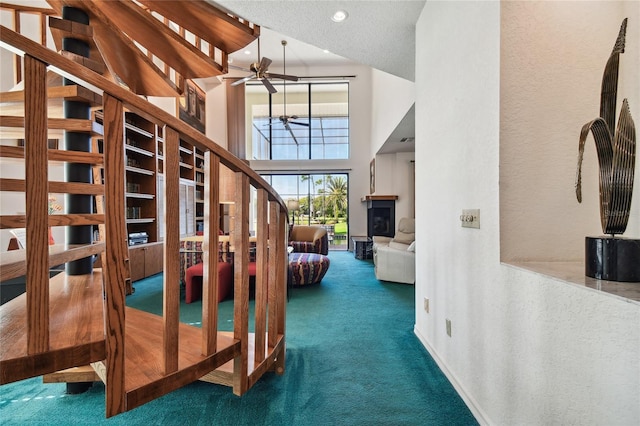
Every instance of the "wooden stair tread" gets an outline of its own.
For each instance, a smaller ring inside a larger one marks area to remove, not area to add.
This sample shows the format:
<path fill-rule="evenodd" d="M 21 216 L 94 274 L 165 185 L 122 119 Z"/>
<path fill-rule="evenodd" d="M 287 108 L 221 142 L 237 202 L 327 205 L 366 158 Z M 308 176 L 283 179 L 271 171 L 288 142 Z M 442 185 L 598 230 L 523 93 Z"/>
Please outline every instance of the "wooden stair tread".
<path fill-rule="evenodd" d="M 68 37 L 84 41 L 89 47 L 89 58 L 92 60 L 97 62 L 102 68 L 106 68 L 106 65 L 93 38 L 93 29 L 90 25 L 86 25 L 75 21 L 53 17 L 49 17 L 49 25 L 57 51 L 60 52 L 64 50 L 62 43 L 63 38 Z"/>
<path fill-rule="evenodd" d="M 78 6 L 94 16 L 100 16 L 103 23 L 111 22 L 121 28 L 126 28 L 127 35 L 174 69 L 185 78 L 210 77 L 223 74 L 222 67 L 171 29 L 159 21 L 144 9 L 132 2 L 95 1 L 91 2 L 80 1 Z M 104 46 L 99 45 L 104 55 Z M 107 62 L 112 62 L 109 57 L 105 57 Z M 63 0 L 68 4 L 72 0 Z"/>
<path fill-rule="evenodd" d="M 49 246 L 49 265 L 52 266 L 63 264 L 73 260 L 81 259 L 90 256 L 98 254 L 104 251 L 105 243 L 95 243 L 97 244 L 74 246 L 67 246 L 60 244 Z M 13 251 L 0 252 L 0 282 L 25 275 L 27 271 L 26 266 L 26 250 L 11 250 Z M 0 309 L 0 314 L 2 311 L 3 305 Z M 75 279 L 78 277 L 69 277 Z"/>
<path fill-rule="evenodd" d="M 103 136 L 103 126 L 91 120 L 87 119 L 57 118 L 49 118 L 47 121 L 47 125 L 48 129 L 57 130 L 63 130 L 82 133 L 89 133 L 93 136 Z M 2 115 L 0 118 L 0 127 L 19 129 L 23 129 L 25 126 L 25 121 L 24 117 L 16 116 L 10 116 Z"/>
<path fill-rule="evenodd" d="M 25 362 L 27 351 L 26 297 L 24 294 L 0 306 L 0 327 L 2 331 L 0 338 L 0 383 L 2 384 L 100 360 L 105 358 L 102 277 L 101 271 L 97 270 L 91 274 L 75 276 L 70 276 L 62 272 L 50 279 L 49 288 L 50 348 L 52 352 L 39 359 L 52 367 L 34 371 L 29 369 L 34 367 L 31 362 Z"/>
<path fill-rule="evenodd" d="M 47 96 L 50 101 L 63 99 L 70 101 L 77 101 L 86 102 L 94 106 L 102 106 L 102 96 L 84 87 L 77 85 L 70 85 L 66 86 L 51 86 L 47 88 Z M 16 90 L 18 91 L 0 92 L 0 107 L 4 107 L 6 103 L 18 103 L 22 104 L 24 101 L 24 90 Z M 6 114 L 3 109 L 3 114 L 8 115 L 16 115 L 7 113 Z M 21 112 L 23 112 L 23 108 L 21 107 Z M 49 103 L 49 108 L 52 106 Z"/>
<path fill-rule="evenodd" d="M 60 149 L 54 149 L 50 147 L 48 151 L 48 161 L 69 162 L 94 165 L 102 168 L 104 162 L 103 154 L 77 151 L 71 151 Z M 25 153 L 24 147 L 0 145 L 0 157 L 7 158 L 11 158 L 24 159 Z"/>
<path fill-rule="evenodd" d="M 260 33 L 260 28 L 257 24 L 252 27 L 225 13 L 207 2 L 199 1 L 188 2 L 172 0 L 159 1 L 151 0 L 139 0 L 143 5 L 163 16 L 168 17 L 177 24 L 199 37 L 227 53 L 231 53 L 244 48 L 256 39 Z"/>
<path fill-rule="evenodd" d="M 163 317 L 128 307 L 125 311 L 126 322 L 125 331 L 126 340 L 125 365 L 125 391 L 127 395 L 127 409 L 133 408 L 187 384 L 197 380 L 205 374 L 228 362 L 240 354 L 240 341 L 234 339 L 232 334 L 218 332 L 217 341 L 217 353 L 205 357 L 201 352 L 202 338 L 202 329 L 182 323 L 179 324 L 178 370 L 168 375 L 163 372 L 162 348 L 163 324 Z"/>

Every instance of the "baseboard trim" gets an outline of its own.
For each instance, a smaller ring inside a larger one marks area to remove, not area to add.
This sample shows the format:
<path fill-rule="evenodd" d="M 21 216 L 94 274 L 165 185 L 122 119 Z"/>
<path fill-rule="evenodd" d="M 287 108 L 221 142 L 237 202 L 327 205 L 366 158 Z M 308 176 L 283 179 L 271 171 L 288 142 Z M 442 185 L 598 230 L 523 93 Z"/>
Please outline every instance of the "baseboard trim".
<path fill-rule="evenodd" d="M 438 366 L 448 379 L 470 410 L 480 425 L 490 425 L 492 424 L 484 412 L 479 406 L 473 397 L 471 397 L 457 379 L 455 375 L 451 372 L 444 361 L 440 357 L 435 349 L 429 344 L 427 340 L 414 325 L 414 333 L 435 361 Z"/>

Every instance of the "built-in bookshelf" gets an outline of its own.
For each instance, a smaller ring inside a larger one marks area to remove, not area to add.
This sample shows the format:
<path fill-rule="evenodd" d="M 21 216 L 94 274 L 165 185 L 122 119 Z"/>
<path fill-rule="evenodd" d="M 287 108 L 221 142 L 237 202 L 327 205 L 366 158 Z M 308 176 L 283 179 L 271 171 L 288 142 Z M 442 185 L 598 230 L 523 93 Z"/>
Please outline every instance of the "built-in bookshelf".
<path fill-rule="evenodd" d="M 125 112 L 125 153 L 126 187 L 125 191 L 126 205 L 127 240 L 129 244 L 131 272 L 132 281 L 163 271 L 161 262 L 152 261 L 154 257 L 162 259 L 162 243 L 165 234 L 164 221 L 164 161 L 165 143 L 163 128 L 131 112 Z M 180 184 L 179 200 L 180 210 L 180 236 L 193 235 L 204 229 L 204 153 L 181 139 L 179 148 Z"/>
<path fill-rule="evenodd" d="M 205 175 L 204 164 L 204 154 L 201 150 L 195 149 L 194 156 L 194 172 L 195 194 L 195 223 L 196 231 L 204 231 L 204 179 Z"/>
<path fill-rule="evenodd" d="M 157 187 L 156 164 L 156 125 L 130 112 L 125 112 L 125 158 L 126 186 L 125 190 L 126 206 L 125 212 L 129 245 L 158 241 L 156 194 Z"/>

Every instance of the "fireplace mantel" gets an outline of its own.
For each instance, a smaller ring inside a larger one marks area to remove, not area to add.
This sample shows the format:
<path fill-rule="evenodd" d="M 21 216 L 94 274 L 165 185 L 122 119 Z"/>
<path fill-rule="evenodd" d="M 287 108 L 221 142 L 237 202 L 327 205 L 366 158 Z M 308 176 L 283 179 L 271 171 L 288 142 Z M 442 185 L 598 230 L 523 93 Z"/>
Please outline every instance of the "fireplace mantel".
<path fill-rule="evenodd" d="M 394 201 L 398 199 L 398 195 L 365 195 L 365 196 L 361 198 L 361 202 L 374 201 Z"/>

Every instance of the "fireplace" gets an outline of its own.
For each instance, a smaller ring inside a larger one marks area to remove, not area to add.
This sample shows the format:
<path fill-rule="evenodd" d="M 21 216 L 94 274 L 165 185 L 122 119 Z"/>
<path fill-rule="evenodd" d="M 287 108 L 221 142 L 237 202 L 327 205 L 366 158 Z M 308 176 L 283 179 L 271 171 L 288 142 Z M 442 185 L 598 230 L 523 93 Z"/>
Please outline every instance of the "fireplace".
<path fill-rule="evenodd" d="M 380 236 L 393 237 L 395 234 L 395 201 L 398 196 L 367 196 L 365 198 L 367 202 L 367 237 Z"/>

